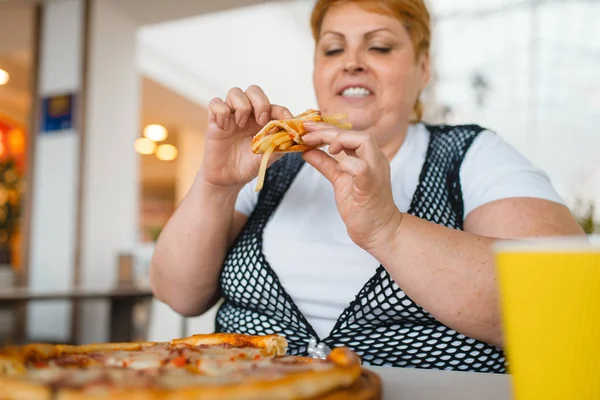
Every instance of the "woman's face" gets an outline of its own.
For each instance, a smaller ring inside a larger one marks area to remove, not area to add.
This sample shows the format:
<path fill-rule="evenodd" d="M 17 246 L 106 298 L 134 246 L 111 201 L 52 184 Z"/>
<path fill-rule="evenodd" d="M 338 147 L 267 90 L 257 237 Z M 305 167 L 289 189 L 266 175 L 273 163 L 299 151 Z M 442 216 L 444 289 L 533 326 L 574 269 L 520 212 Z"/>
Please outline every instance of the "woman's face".
<path fill-rule="evenodd" d="M 355 130 L 367 130 L 376 136 L 397 135 L 399 129 L 406 129 L 413 107 L 420 91 L 425 87 L 429 78 L 428 57 L 422 57 L 417 61 L 411 39 L 405 26 L 394 17 L 367 11 L 355 4 L 351 3 L 330 8 L 324 18 L 316 50 L 313 80 L 319 107 L 324 114 L 347 113 Z"/>

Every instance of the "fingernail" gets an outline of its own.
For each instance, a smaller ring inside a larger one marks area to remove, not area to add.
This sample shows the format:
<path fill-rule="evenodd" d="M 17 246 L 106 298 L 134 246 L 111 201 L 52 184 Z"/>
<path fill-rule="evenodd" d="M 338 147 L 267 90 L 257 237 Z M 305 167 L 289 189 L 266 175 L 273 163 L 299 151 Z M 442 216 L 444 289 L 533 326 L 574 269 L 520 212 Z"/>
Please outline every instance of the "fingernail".
<path fill-rule="evenodd" d="M 312 133 L 307 133 L 303 135 L 302 136 L 302 140 L 304 141 L 308 140 L 310 141 L 314 136 L 314 134 Z"/>
<path fill-rule="evenodd" d="M 304 127 L 307 128 L 312 128 L 316 127 L 316 124 L 313 122 L 304 122 Z"/>
<path fill-rule="evenodd" d="M 262 112 L 259 117 L 259 121 L 258 122 L 263 125 L 266 125 L 268 123 L 268 119 L 269 117 L 267 112 Z"/>

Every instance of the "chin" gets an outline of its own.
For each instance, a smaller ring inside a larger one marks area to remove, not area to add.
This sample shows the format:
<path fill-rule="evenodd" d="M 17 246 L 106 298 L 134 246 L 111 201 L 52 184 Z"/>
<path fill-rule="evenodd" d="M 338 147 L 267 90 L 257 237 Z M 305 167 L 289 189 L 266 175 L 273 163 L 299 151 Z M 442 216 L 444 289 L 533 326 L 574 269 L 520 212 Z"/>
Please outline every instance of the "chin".
<path fill-rule="evenodd" d="M 373 119 L 373 111 L 363 110 L 356 108 L 344 106 L 340 107 L 332 106 L 324 106 L 321 110 L 324 115 L 330 115 L 340 113 L 344 113 L 348 115 L 348 119 L 352 124 L 352 130 L 362 131 L 370 128 L 376 123 Z"/>
<path fill-rule="evenodd" d="M 361 112 L 359 113 L 351 111 L 347 112 L 349 116 L 349 120 L 352 124 L 352 130 L 362 131 L 366 130 L 372 127 L 375 122 L 369 117 L 365 115 Z"/>

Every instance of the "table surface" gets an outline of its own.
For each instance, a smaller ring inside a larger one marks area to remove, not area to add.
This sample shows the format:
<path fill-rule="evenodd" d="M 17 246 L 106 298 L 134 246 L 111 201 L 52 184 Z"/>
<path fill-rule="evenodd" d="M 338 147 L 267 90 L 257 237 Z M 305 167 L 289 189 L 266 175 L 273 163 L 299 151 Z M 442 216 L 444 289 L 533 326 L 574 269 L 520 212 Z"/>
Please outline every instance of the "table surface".
<path fill-rule="evenodd" d="M 7 302 L 37 300 L 58 300 L 81 299 L 110 299 L 140 297 L 152 297 L 152 290 L 147 286 L 128 285 L 120 287 L 77 287 L 60 290 L 40 290 L 23 287 L 0 288 L 0 303 Z"/>
<path fill-rule="evenodd" d="M 364 367 L 374 372 L 381 378 L 383 387 L 383 400 L 482 400 L 511 400 L 511 384 L 510 375 L 461 372 L 415 369 L 380 367 Z"/>

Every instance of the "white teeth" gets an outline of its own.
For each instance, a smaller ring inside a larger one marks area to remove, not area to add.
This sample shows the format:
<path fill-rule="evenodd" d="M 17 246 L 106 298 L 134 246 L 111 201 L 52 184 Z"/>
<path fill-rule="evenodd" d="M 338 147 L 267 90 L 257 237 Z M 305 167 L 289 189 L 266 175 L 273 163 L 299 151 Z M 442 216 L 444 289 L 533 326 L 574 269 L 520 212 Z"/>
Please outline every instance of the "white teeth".
<path fill-rule="evenodd" d="M 368 96 L 372 93 L 370 91 L 364 88 L 360 87 L 353 87 L 351 88 L 345 89 L 342 93 L 343 96 L 354 97 L 361 97 Z"/>

